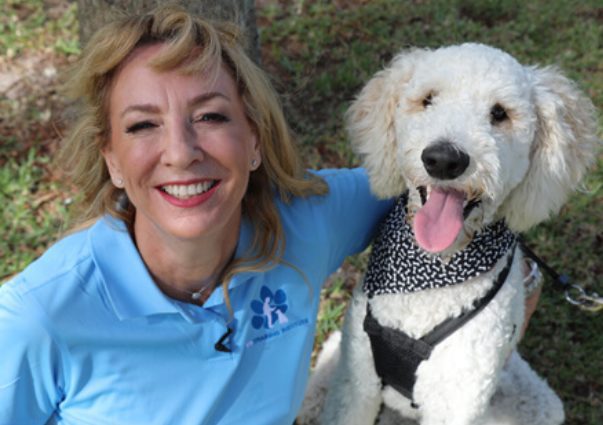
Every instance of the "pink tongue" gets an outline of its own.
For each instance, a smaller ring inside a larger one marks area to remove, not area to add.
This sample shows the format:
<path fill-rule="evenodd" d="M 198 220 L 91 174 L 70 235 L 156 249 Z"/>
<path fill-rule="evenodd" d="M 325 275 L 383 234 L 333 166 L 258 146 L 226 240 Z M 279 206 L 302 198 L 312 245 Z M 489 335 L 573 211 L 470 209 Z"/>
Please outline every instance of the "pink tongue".
<path fill-rule="evenodd" d="M 464 193 L 452 190 L 445 191 L 441 189 L 433 188 L 427 201 L 418 212 L 414 220 L 414 231 L 416 240 L 419 246 L 426 251 L 436 253 L 444 250 L 452 245 L 463 226 L 463 211 Z"/>

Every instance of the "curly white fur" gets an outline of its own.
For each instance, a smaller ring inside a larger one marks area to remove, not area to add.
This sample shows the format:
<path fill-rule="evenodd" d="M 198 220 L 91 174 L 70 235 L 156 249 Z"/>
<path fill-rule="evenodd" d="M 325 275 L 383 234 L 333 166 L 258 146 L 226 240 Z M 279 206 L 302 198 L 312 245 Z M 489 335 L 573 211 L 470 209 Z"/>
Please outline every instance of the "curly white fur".
<path fill-rule="evenodd" d="M 463 248 L 478 229 L 503 218 L 513 231 L 523 231 L 557 213 L 591 163 L 597 143 L 595 110 L 591 102 L 556 69 L 524 66 L 499 49 L 477 44 L 465 44 L 433 50 L 416 49 L 403 52 L 368 82 L 346 115 L 353 146 L 368 171 L 373 191 L 380 197 L 394 197 L 409 189 L 409 221 L 424 204 L 420 188 L 429 192 L 434 188 L 461 191 L 468 201 L 476 198 L 480 202 L 465 218 L 463 229 L 450 247 L 434 255 L 447 256 Z M 418 423 L 425 425 L 514 424 L 549 425 L 563 422 L 563 410 L 560 400 L 514 351 L 524 317 L 524 291 L 522 283 L 521 253 L 517 251 L 508 280 L 490 304 L 470 322 L 436 346 L 429 359 L 419 365 L 413 397 L 419 408 L 411 408 L 410 401 L 390 387 L 383 388 L 374 368 L 369 339 L 362 326 L 367 302 L 379 324 L 400 329 L 414 338 L 424 335 L 439 323 L 458 314 L 487 292 L 506 259 L 502 259 L 493 270 L 459 285 L 408 294 L 379 295 L 368 301 L 360 289 L 356 290 L 342 330 L 341 352 L 334 348 L 321 357 L 312 381 L 302 413 L 302 424 L 317 423 L 327 381 L 332 380 L 319 424 L 374 424 L 383 403 L 386 407 L 379 423 Z M 455 178 L 439 179 L 428 174 L 420 156 L 427 147 L 443 140 L 469 155 L 470 161 L 463 173 Z M 505 114 L 502 120 L 493 120 L 494 108 L 502 108 Z"/>

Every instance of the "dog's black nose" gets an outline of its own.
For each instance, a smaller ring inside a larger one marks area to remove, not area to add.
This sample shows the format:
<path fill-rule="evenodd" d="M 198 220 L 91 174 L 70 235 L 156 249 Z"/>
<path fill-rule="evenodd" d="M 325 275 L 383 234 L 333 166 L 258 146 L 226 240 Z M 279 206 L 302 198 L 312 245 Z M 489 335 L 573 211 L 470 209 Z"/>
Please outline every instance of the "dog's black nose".
<path fill-rule="evenodd" d="M 421 159 L 428 174 L 433 177 L 443 180 L 453 179 L 461 175 L 467 168 L 471 159 L 467 154 L 451 143 L 447 141 L 440 141 L 424 149 L 421 156 Z"/>

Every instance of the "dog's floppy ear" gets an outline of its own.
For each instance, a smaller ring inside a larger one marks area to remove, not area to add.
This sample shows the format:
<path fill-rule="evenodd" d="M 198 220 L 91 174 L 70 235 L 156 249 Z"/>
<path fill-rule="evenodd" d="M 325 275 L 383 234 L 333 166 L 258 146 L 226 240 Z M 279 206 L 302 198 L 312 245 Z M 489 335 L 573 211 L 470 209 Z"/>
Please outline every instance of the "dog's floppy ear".
<path fill-rule="evenodd" d="M 505 204 L 503 212 L 509 227 L 516 231 L 524 231 L 557 213 L 565 201 L 570 192 L 574 190 L 594 160 L 599 141 L 596 134 L 596 113 L 592 102 L 578 89 L 574 83 L 562 75 L 555 67 L 532 68 L 534 79 L 534 97 L 538 122 L 534 141 L 532 145 L 530 167 L 525 179 L 513 190 Z"/>
<path fill-rule="evenodd" d="M 387 68 L 379 72 L 367 83 L 346 113 L 345 119 L 353 150 L 361 157 L 363 166 L 368 172 L 372 190 L 378 197 L 387 198 L 397 196 L 405 191 L 405 185 L 397 159 L 396 138 L 394 120 L 397 104 L 405 85 L 412 76 L 412 57 L 422 54 L 423 50 L 416 49 L 411 51 L 401 53 L 395 57 Z"/>

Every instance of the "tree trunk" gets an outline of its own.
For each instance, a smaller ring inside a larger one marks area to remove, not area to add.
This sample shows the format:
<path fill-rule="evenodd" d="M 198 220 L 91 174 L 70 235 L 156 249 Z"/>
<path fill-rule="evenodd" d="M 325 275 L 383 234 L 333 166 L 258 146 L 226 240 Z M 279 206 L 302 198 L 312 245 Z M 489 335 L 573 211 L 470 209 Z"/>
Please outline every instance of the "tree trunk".
<path fill-rule="evenodd" d="M 249 54 L 257 63 L 260 57 L 259 48 L 259 39 L 255 19 L 254 0 L 179 0 L 178 3 L 192 13 L 212 19 L 233 21 L 245 30 L 247 39 L 247 50 Z M 140 13 L 150 10 L 164 2 L 157 0 L 130 0 L 126 1 L 112 0 L 77 0 L 78 6 L 78 16 L 80 27 L 80 44 L 84 45 L 94 32 L 103 25 L 110 21 L 120 12 L 133 13 Z"/>

